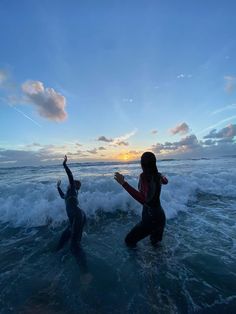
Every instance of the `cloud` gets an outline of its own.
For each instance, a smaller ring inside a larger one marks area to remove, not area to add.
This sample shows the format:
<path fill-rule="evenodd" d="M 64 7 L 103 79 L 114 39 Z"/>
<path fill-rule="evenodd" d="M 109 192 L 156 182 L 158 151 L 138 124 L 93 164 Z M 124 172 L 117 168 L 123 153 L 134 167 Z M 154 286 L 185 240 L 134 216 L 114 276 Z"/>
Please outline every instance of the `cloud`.
<path fill-rule="evenodd" d="M 173 135 L 178 134 L 178 133 L 182 135 L 187 134 L 189 131 L 189 126 L 184 122 L 171 129 L 172 130 L 170 130 Z"/>
<path fill-rule="evenodd" d="M 82 158 L 87 157 L 90 155 L 88 154 L 84 151 L 80 150 L 75 151 L 77 152 L 69 152 L 68 151 L 67 156 L 74 161 Z"/>
<path fill-rule="evenodd" d="M 228 93 L 232 93 L 236 88 L 236 77 L 232 76 L 226 76 L 224 77 L 225 81 L 225 91 Z"/>
<path fill-rule="evenodd" d="M 43 146 L 39 143 L 35 142 L 34 143 L 26 145 L 27 148 L 33 148 L 37 147 L 41 147 Z"/>
<path fill-rule="evenodd" d="M 0 148 L 0 166 L 6 166 L 11 165 L 20 166 L 50 165 L 55 164 L 62 163 L 64 155 L 66 154 L 70 162 L 73 162 L 83 160 L 87 160 L 85 161 L 91 160 L 91 154 L 96 154 L 96 149 L 89 151 L 90 154 L 86 153 L 86 151 L 79 150 L 73 151 L 68 150 L 74 147 L 70 145 L 63 145 L 59 146 L 53 145 L 42 145 L 38 143 L 33 143 L 26 145 L 22 146 L 18 149 L 6 149 Z"/>
<path fill-rule="evenodd" d="M 88 153 L 93 154 L 97 154 L 98 152 L 96 148 L 89 150 L 87 150 Z"/>
<path fill-rule="evenodd" d="M 182 139 L 178 142 L 176 142 L 176 144 L 178 147 L 185 146 L 192 148 L 198 146 L 199 144 L 198 145 L 198 140 L 196 136 L 197 135 L 192 134 L 192 135 L 186 137 Z"/>
<path fill-rule="evenodd" d="M 172 151 L 181 152 L 187 151 L 195 148 L 199 146 L 199 143 L 197 137 L 193 134 L 183 138 L 179 141 L 175 142 L 165 142 L 164 144 L 158 143 L 152 146 L 152 149 L 157 153 L 167 153 Z"/>
<path fill-rule="evenodd" d="M 226 106 L 218 109 L 212 112 L 211 114 L 214 115 L 225 111 L 232 110 L 236 109 L 236 104 L 233 104 Z"/>
<path fill-rule="evenodd" d="M 232 137 L 236 136 L 236 124 L 231 124 L 229 125 L 217 132 L 216 129 L 214 129 L 208 134 L 203 137 L 205 139 L 217 139 L 234 138 Z"/>
<path fill-rule="evenodd" d="M 236 125 L 230 125 L 225 127 L 218 131 L 215 129 L 203 138 L 207 140 L 199 141 L 196 136 L 197 135 L 192 134 L 183 138 L 178 141 L 173 142 L 157 143 L 151 147 L 153 152 L 164 157 L 190 158 L 213 157 L 225 155 L 235 155 L 236 149 L 236 144 L 234 138 L 236 135 Z"/>
<path fill-rule="evenodd" d="M 137 133 L 137 129 L 134 129 L 134 130 L 122 136 L 114 138 L 113 142 L 115 145 L 119 145 L 119 143 L 127 140 L 131 137 L 135 135 Z"/>
<path fill-rule="evenodd" d="M 122 141 L 118 141 L 117 140 L 116 145 L 121 146 L 127 146 L 130 144 L 128 142 Z"/>
<path fill-rule="evenodd" d="M 109 143 L 115 146 L 127 146 L 130 144 L 127 141 L 129 138 L 136 134 L 137 130 L 138 129 L 134 129 L 134 130 L 124 135 L 114 138 L 115 139 L 104 137 L 106 136 L 100 136 L 97 140 L 97 141 L 101 141 Z"/>
<path fill-rule="evenodd" d="M 102 147 L 91 149 L 92 150 L 87 150 L 87 152 L 94 155 L 99 153 L 99 151 L 102 151 L 107 149 L 105 148 L 101 146 Z"/>
<path fill-rule="evenodd" d="M 209 139 L 201 143 L 208 146 L 214 145 L 216 142 L 215 140 Z"/>
<path fill-rule="evenodd" d="M 151 133 L 153 134 L 157 134 L 159 132 L 156 130 L 152 130 Z"/>
<path fill-rule="evenodd" d="M 236 115 L 232 116 L 231 116 L 219 121 L 220 122 L 215 123 L 215 124 L 208 127 L 204 129 L 199 132 L 198 131 L 198 135 L 203 133 L 209 130 L 217 127 L 229 121 L 236 119 Z"/>
<path fill-rule="evenodd" d="M 21 150 L 13 149 L 1 149 L 0 152 L 0 164 L 14 163 L 17 165 L 33 165 L 42 164 L 46 162 L 51 163 L 51 164 L 62 160 L 63 155 L 62 152 L 58 152 L 57 149 L 54 145 L 44 145 L 46 146 L 40 148 L 36 150 L 20 149 Z"/>
<path fill-rule="evenodd" d="M 192 75 L 190 74 L 186 74 L 180 73 L 182 74 L 177 75 L 177 79 L 191 78 L 192 78 Z"/>
<path fill-rule="evenodd" d="M 62 121 L 67 118 L 67 114 L 65 110 L 66 105 L 66 101 L 65 97 L 56 92 L 53 88 L 44 88 L 43 82 L 37 81 L 27 81 L 22 85 L 22 89 L 28 101 L 33 104 L 36 108 L 40 116 L 53 121 Z"/>
<path fill-rule="evenodd" d="M 97 140 L 98 141 L 109 142 L 107 143 L 112 142 L 113 142 L 113 139 L 109 139 L 104 136 L 100 136 Z"/>

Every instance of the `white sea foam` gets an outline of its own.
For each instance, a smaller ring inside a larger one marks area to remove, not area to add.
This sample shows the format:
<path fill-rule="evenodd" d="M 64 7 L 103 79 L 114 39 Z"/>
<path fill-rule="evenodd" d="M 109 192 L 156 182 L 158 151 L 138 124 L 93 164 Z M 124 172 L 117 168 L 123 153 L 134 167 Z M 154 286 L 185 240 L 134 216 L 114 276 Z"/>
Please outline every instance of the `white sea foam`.
<path fill-rule="evenodd" d="M 20 182 L 19 171 L 16 179 L 12 171 L 10 180 L 7 174 L 8 181 L 1 177 L 0 188 L 0 222 L 9 222 L 14 225 L 37 226 L 48 224 L 49 222 L 55 224 L 60 223 L 67 219 L 65 209 L 64 201 L 60 198 L 55 185 L 56 178 L 58 177 L 58 172 L 56 168 L 54 171 L 50 170 L 50 176 L 47 174 L 44 175 L 40 169 L 37 173 L 29 174 L 26 181 Z M 183 164 L 174 163 L 165 168 L 170 183 L 162 188 L 161 201 L 164 209 L 166 213 L 167 219 L 175 217 L 179 212 L 188 210 L 189 201 L 195 201 L 198 192 L 202 192 L 221 196 L 236 197 L 236 174 L 233 168 L 226 168 L 223 163 L 216 171 L 214 163 L 197 164 L 192 161 L 192 167 L 190 162 Z M 113 180 L 113 173 L 118 168 L 95 166 L 92 170 L 88 168 L 87 173 L 83 172 L 82 181 L 82 187 L 79 193 L 79 203 L 89 217 L 95 214 L 98 209 L 107 212 L 134 210 L 137 214 L 141 213 L 142 207 L 119 185 Z M 138 175 L 140 171 L 139 165 L 134 167 L 127 166 L 127 169 L 123 166 L 122 170 L 130 184 L 137 188 Z M 67 181 L 64 173 L 60 171 L 60 175 L 64 175 L 64 180 L 62 185 L 62 189 L 66 189 Z M 27 171 L 24 169 L 24 176 Z M 45 177 L 49 180 L 45 182 Z M 34 182 L 34 176 L 37 177 Z"/>

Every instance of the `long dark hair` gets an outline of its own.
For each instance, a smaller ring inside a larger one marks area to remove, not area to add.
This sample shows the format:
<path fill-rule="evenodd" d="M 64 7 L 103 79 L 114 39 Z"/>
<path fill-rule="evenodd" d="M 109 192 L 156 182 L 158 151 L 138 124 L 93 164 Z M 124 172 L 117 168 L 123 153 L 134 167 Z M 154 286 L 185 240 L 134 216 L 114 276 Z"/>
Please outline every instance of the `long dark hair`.
<path fill-rule="evenodd" d="M 151 152 L 145 152 L 141 157 L 141 165 L 145 178 L 149 181 L 151 181 L 152 178 L 157 179 L 159 176 L 158 170 L 156 164 L 156 159 L 155 155 Z"/>

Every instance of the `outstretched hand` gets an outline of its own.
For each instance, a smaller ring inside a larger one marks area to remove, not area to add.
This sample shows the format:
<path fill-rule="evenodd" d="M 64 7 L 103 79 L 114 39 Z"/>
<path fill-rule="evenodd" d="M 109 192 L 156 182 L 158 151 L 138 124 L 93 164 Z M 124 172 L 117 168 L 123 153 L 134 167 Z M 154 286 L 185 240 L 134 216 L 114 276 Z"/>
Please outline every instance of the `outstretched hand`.
<path fill-rule="evenodd" d="M 67 162 L 67 155 L 65 155 L 64 158 L 63 164 L 66 164 Z"/>
<path fill-rule="evenodd" d="M 61 184 L 61 180 L 58 180 L 57 183 L 57 188 L 59 188 Z"/>
<path fill-rule="evenodd" d="M 124 176 L 118 172 L 115 172 L 114 177 L 115 180 L 121 185 L 123 185 L 125 181 L 124 178 Z"/>

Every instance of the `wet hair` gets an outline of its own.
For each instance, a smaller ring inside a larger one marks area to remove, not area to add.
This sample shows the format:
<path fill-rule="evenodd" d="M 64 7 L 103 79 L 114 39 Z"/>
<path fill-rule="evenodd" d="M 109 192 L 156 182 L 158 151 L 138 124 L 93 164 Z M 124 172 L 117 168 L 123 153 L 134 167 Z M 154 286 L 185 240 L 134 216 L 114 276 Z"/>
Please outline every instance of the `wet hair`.
<path fill-rule="evenodd" d="M 78 180 L 74 180 L 76 189 L 79 190 L 81 186 L 81 182 Z"/>
<path fill-rule="evenodd" d="M 151 152 L 145 152 L 141 157 L 141 164 L 144 175 L 149 182 L 152 178 L 157 178 L 158 176 L 158 170 L 156 164 L 156 159 L 155 155 Z"/>

